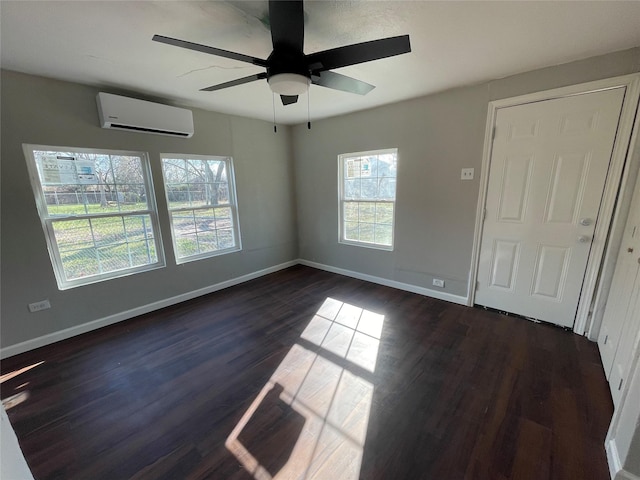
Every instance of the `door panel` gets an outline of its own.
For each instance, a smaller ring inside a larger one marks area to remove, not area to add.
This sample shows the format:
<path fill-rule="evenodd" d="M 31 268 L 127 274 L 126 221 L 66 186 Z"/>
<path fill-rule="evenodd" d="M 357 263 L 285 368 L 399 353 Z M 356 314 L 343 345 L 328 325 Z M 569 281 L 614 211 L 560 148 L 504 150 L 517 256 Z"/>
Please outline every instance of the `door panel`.
<path fill-rule="evenodd" d="M 563 223 L 567 224 L 576 222 L 576 218 L 584 191 L 589 165 L 589 156 L 580 154 L 574 155 L 569 154 L 558 157 L 553 166 L 551 192 L 548 199 L 545 218 L 546 222 Z"/>
<path fill-rule="evenodd" d="M 573 325 L 618 124 L 625 88 L 607 90 L 499 109 L 496 116 L 495 133 L 491 154 L 485 217 L 480 250 L 476 303 L 569 327 Z"/>
<path fill-rule="evenodd" d="M 508 240 L 495 240 L 494 245 L 492 265 L 491 286 L 511 290 L 513 287 L 513 281 L 517 267 L 517 260 L 519 257 L 519 243 Z"/>
<path fill-rule="evenodd" d="M 503 182 L 501 186 L 500 197 L 499 219 L 503 222 L 515 222 L 522 223 L 524 219 L 524 214 L 528 197 L 529 187 L 531 183 L 532 165 L 532 157 L 528 156 L 515 157 L 506 157 L 503 178 Z"/>
<path fill-rule="evenodd" d="M 569 252 L 568 248 L 552 246 L 553 245 L 544 245 L 539 248 L 535 266 L 535 274 L 533 284 L 532 295 L 554 300 L 561 301 L 562 295 L 562 288 L 564 285 L 568 266 Z"/>

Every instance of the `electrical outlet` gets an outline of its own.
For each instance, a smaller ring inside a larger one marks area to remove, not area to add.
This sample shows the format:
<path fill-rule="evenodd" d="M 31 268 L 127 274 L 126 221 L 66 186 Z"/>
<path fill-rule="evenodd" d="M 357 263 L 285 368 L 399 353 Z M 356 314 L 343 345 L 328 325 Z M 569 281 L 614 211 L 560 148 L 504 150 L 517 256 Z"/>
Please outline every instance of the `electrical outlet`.
<path fill-rule="evenodd" d="M 433 286 L 444 288 L 445 284 L 445 281 L 441 279 L 434 278 L 432 282 Z"/>
<path fill-rule="evenodd" d="M 474 176 L 474 168 L 463 168 L 461 171 L 461 179 L 464 180 L 473 180 Z"/>
<path fill-rule="evenodd" d="M 46 299 L 41 301 L 32 303 L 28 305 L 28 308 L 31 313 L 51 308 L 50 300 Z"/>

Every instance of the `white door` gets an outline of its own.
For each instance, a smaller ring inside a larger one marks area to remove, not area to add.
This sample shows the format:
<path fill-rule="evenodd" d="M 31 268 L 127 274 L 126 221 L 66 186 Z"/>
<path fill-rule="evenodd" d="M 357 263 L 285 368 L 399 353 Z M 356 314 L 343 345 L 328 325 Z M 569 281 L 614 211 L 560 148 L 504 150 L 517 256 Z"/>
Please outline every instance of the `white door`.
<path fill-rule="evenodd" d="M 598 340 L 598 344 L 605 372 L 610 384 L 613 399 L 616 406 L 620 398 L 633 355 L 633 347 L 640 332 L 640 176 L 637 182 L 618 257 L 609 295 Z"/>
<path fill-rule="evenodd" d="M 627 381 L 635 351 L 634 348 L 638 345 L 640 332 L 640 275 L 636 275 L 633 289 L 630 298 L 626 299 L 626 312 L 623 311 L 623 326 L 613 364 L 608 379 L 613 401 L 616 408 L 621 398 Z"/>
<path fill-rule="evenodd" d="M 485 217 L 483 228 L 478 269 L 478 281 L 475 303 L 568 327 L 573 325 L 620 115 L 625 89 L 621 88 L 606 90 L 504 108 L 497 111 L 490 165 Z"/>

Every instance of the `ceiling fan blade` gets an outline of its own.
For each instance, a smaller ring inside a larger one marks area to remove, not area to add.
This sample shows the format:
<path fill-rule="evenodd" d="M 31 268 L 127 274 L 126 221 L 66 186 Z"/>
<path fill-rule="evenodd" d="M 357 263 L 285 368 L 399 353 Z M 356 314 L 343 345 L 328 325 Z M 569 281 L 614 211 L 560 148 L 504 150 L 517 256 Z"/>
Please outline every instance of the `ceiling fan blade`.
<path fill-rule="evenodd" d="M 304 19 L 303 2 L 300 0 L 293 1 L 287 0 L 269 0 L 269 21 L 273 45 L 274 49 L 280 48 L 284 48 L 298 52 L 303 52 L 304 38 Z"/>
<path fill-rule="evenodd" d="M 200 91 L 214 91 L 235 86 L 240 85 L 254 81 L 267 78 L 267 74 L 268 73 L 264 72 L 223 83 L 221 84 L 215 85 L 201 89 Z"/>
<path fill-rule="evenodd" d="M 298 97 L 297 95 L 293 96 L 284 95 L 280 95 L 281 99 L 283 105 L 288 105 L 296 103 L 298 101 Z"/>
<path fill-rule="evenodd" d="M 407 53 L 411 51 L 409 35 L 399 36 L 359 43 L 314 53 L 307 56 L 307 64 L 311 65 L 315 63 L 320 63 L 322 67 L 313 71 L 324 71 L 347 66 Z"/>
<path fill-rule="evenodd" d="M 195 43 L 159 35 L 154 35 L 152 39 L 154 41 L 187 49 L 240 61 L 264 67 L 266 66 L 266 61 L 258 58 L 242 54 Z"/>
<path fill-rule="evenodd" d="M 375 86 L 353 78 L 330 71 L 323 71 L 317 76 L 312 76 L 312 83 L 321 86 L 333 89 L 361 95 L 365 95 L 375 88 Z"/>

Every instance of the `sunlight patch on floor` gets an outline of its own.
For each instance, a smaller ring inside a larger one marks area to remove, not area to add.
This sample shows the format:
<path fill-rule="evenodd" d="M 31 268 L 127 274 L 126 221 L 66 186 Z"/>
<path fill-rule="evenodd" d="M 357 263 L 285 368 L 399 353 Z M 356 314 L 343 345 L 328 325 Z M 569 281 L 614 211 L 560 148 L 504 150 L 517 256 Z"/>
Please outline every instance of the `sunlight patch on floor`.
<path fill-rule="evenodd" d="M 21 374 L 34 368 L 44 363 L 44 361 L 41 361 L 25 367 L 24 368 L 13 371 L 0 376 L 0 383 L 2 383 L 16 377 Z"/>
<path fill-rule="evenodd" d="M 374 389 L 373 384 L 364 378 L 374 372 L 384 320 L 384 316 L 328 297 L 301 334 L 302 341 L 293 346 L 228 438 L 225 445 L 257 480 L 286 479 L 331 479 L 357 480 L 359 475 Z M 275 455 L 273 445 L 248 445 L 241 438 L 263 437 L 263 442 L 280 441 L 283 450 Z M 280 432 L 268 431 L 269 425 L 275 425 Z M 271 453 L 267 458 L 262 452 L 262 448 Z"/>

